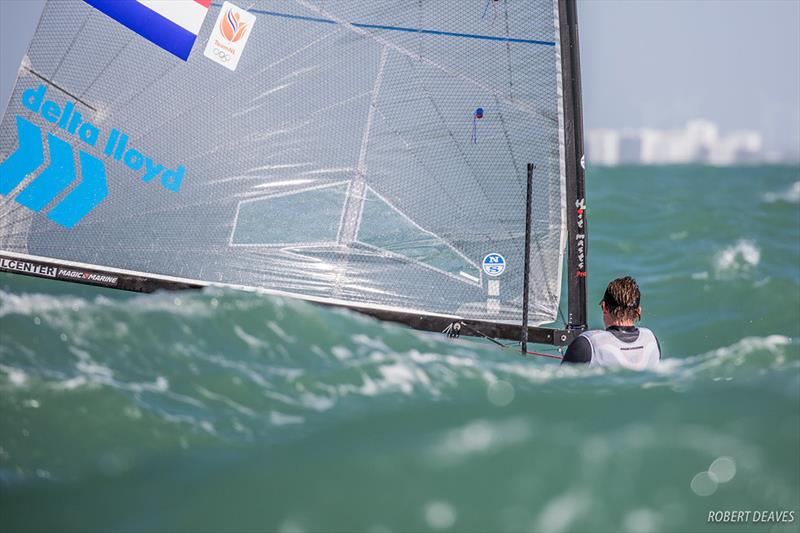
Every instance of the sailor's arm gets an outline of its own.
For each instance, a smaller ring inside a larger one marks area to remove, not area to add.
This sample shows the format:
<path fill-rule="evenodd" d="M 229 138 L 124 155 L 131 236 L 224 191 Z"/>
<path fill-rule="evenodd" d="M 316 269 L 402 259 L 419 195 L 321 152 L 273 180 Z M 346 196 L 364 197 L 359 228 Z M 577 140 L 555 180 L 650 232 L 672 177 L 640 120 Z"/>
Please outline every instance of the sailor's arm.
<path fill-rule="evenodd" d="M 573 363 L 586 364 L 591 361 L 592 353 L 592 349 L 589 340 L 582 336 L 579 336 L 570 343 L 562 360 L 562 364 L 567 363 Z"/>

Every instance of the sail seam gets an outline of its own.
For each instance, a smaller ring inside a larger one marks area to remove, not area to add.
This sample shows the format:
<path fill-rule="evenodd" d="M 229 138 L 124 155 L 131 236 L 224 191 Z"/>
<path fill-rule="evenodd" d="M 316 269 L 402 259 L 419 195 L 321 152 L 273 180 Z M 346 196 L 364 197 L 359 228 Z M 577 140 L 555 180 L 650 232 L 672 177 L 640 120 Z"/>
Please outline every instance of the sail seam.
<path fill-rule="evenodd" d="M 444 31 L 438 30 L 388 25 L 352 22 L 347 22 L 350 26 L 366 29 L 373 29 L 441 36 L 493 41 L 512 43 L 528 44 L 546 46 L 555 46 L 556 43 L 552 41 L 497 36 Z M 250 9 L 251 13 L 283 18 L 328 24 L 341 24 L 337 20 L 330 18 L 313 17 L 266 10 Z"/>
<path fill-rule="evenodd" d="M 386 65 L 389 51 L 388 47 L 382 47 L 380 61 L 370 100 L 368 112 L 361 143 L 355 175 L 348 188 L 337 241 L 346 244 L 355 241 L 361 221 L 365 196 L 367 163 L 366 163 L 369 140 Z"/>

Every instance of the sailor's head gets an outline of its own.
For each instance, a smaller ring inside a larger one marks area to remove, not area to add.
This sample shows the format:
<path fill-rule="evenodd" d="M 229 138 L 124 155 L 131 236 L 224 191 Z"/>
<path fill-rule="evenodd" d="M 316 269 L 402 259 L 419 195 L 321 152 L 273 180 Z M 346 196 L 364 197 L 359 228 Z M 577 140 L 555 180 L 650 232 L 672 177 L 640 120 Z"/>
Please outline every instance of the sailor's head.
<path fill-rule="evenodd" d="M 606 328 L 613 325 L 622 326 L 630 326 L 641 318 L 640 296 L 640 291 L 637 282 L 630 276 L 618 278 L 609 283 L 600 304 L 603 311 L 603 318 Z"/>

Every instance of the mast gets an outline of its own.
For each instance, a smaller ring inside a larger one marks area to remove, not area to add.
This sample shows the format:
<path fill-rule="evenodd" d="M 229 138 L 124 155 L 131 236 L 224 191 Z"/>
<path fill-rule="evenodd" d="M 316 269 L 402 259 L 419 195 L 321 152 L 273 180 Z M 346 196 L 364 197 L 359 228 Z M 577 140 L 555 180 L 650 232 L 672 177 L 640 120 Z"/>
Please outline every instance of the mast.
<path fill-rule="evenodd" d="M 567 226 L 568 244 L 568 278 L 567 282 L 568 312 L 567 330 L 579 331 L 586 329 L 587 321 L 586 304 L 587 256 L 588 250 L 585 196 L 584 155 L 583 148 L 583 127 L 578 32 L 576 0 L 559 0 L 559 23 L 562 60 L 562 81 L 564 104 Z"/>
<path fill-rule="evenodd" d="M 532 197 L 533 175 L 534 165 L 528 162 L 527 166 L 526 209 L 525 229 L 524 264 L 523 295 L 522 322 L 521 345 L 521 353 L 526 354 L 527 350 L 528 336 L 529 294 L 531 231 L 532 219 Z"/>

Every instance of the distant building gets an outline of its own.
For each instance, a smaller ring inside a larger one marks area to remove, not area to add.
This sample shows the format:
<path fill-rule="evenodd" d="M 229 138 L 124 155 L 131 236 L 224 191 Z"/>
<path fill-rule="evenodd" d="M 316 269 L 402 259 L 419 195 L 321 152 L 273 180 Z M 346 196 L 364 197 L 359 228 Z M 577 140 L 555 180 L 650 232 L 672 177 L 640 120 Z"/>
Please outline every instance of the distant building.
<path fill-rule="evenodd" d="M 624 130 L 619 142 L 619 152 L 618 159 L 620 164 L 639 164 L 641 159 L 642 143 L 641 137 L 636 131 Z"/>
<path fill-rule="evenodd" d="M 588 158 L 590 164 L 602 166 L 613 166 L 621 164 L 641 164 L 648 165 L 702 163 L 721 166 L 762 161 L 766 158 L 762 151 L 762 140 L 759 133 L 751 131 L 743 131 L 721 136 L 716 125 L 706 120 L 692 120 L 682 129 L 671 130 L 643 129 L 629 129 L 623 130 L 603 129 L 590 131 L 588 135 Z"/>
<path fill-rule="evenodd" d="M 620 134 L 616 130 L 604 129 L 599 130 L 591 130 L 588 135 L 588 152 L 590 162 L 602 166 L 615 166 L 620 163 Z"/>

